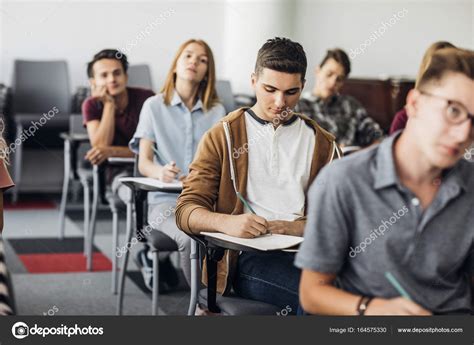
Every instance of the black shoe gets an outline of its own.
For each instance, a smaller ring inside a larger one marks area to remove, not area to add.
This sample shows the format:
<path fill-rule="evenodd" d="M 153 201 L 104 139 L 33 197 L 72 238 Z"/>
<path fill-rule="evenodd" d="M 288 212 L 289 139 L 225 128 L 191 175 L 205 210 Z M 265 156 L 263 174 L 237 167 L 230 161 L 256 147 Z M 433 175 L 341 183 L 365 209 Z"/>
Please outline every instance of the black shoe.
<path fill-rule="evenodd" d="M 167 284 L 171 290 L 177 287 L 179 283 L 179 279 L 178 274 L 176 270 L 171 261 L 169 256 L 165 256 L 167 257 L 159 261 L 159 274 L 160 282 L 163 282 Z"/>

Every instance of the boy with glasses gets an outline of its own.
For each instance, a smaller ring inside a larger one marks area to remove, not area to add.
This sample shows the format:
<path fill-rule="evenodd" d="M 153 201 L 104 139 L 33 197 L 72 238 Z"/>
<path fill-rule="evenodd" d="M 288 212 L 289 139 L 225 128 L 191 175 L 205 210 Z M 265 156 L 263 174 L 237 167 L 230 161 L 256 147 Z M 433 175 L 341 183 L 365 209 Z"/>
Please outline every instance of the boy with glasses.
<path fill-rule="evenodd" d="M 309 191 L 309 209 L 304 242 L 296 258 L 296 265 L 303 269 L 300 287 L 300 300 L 304 309 L 312 314 L 345 315 L 420 315 L 458 313 L 470 313 L 472 298 L 471 285 L 474 272 L 474 211 L 474 166 L 461 158 L 474 140 L 474 52 L 455 48 L 446 48 L 435 53 L 415 89 L 408 94 L 406 108 L 410 120 L 402 133 L 398 132 L 377 146 L 336 162 L 322 171 Z"/>

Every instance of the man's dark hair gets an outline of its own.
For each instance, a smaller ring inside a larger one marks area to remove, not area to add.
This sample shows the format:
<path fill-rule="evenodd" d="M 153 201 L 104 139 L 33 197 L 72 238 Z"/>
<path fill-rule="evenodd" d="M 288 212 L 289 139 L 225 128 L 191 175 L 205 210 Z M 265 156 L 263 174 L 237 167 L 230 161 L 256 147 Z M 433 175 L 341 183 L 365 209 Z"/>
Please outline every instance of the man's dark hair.
<path fill-rule="evenodd" d="M 305 52 L 301 44 L 294 42 L 287 38 L 275 37 L 277 38 L 270 39 L 262 46 L 258 52 L 255 68 L 255 73 L 258 75 L 265 68 L 271 69 L 276 71 L 288 73 L 300 73 L 301 77 L 301 81 L 305 81 L 305 75 L 307 67 L 307 61 Z"/>
<path fill-rule="evenodd" d="M 102 59 L 114 59 L 120 61 L 122 65 L 124 72 L 127 73 L 128 68 L 129 64 L 126 55 L 119 51 L 120 50 L 112 49 L 104 49 L 94 55 L 93 60 L 88 63 L 87 68 L 87 73 L 89 78 L 93 78 L 93 65 L 98 61 Z"/>
<path fill-rule="evenodd" d="M 333 59 L 338 63 L 343 66 L 345 77 L 348 77 L 351 71 L 351 65 L 350 60 L 346 52 L 343 50 L 339 48 L 335 48 L 327 51 L 326 56 L 325 56 L 320 64 L 320 67 L 324 67 L 323 66 L 329 59 Z"/>

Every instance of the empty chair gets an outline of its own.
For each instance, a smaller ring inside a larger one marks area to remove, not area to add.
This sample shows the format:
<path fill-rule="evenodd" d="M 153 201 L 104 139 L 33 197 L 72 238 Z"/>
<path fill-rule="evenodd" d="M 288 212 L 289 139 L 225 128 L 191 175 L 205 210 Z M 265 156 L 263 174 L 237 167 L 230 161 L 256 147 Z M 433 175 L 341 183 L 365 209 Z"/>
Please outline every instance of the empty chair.
<path fill-rule="evenodd" d="M 43 126 L 50 128 L 67 129 L 68 125 L 71 102 L 68 68 L 66 61 L 36 61 L 14 60 L 14 66 L 12 88 L 12 98 L 13 120 L 15 125 L 16 133 L 15 138 L 19 139 L 25 129 L 29 133 L 22 136 L 31 136 Z M 14 167 L 14 179 L 17 187 L 13 189 L 13 202 L 17 202 L 18 194 L 21 183 L 23 143 L 15 146 L 15 150 L 13 159 Z"/>
<path fill-rule="evenodd" d="M 218 80 L 217 79 L 215 88 L 219 98 L 225 109 L 227 113 L 231 112 L 237 108 L 232 89 L 230 81 L 224 80 Z"/>
<path fill-rule="evenodd" d="M 65 216 L 67 199 L 69 190 L 69 186 L 72 181 L 78 181 L 81 175 L 84 175 L 86 169 L 82 166 L 84 161 L 83 157 L 90 147 L 89 141 L 86 130 L 83 125 L 82 115 L 76 114 L 70 116 L 69 132 L 60 134 L 64 141 L 64 176 L 61 202 L 60 207 L 59 236 L 60 240 L 64 238 L 65 228 Z M 87 234 L 87 222 L 85 222 L 84 233 Z M 90 180 L 92 177 L 92 171 L 89 166 L 89 170 Z M 79 172 L 83 172 L 80 175 Z"/>
<path fill-rule="evenodd" d="M 128 79 L 127 86 L 134 87 L 138 87 L 145 88 L 153 90 L 153 88 L 150 67 L 146 64 L 140 64 L 136 65 L 130 65 L 128 69 Z"/>

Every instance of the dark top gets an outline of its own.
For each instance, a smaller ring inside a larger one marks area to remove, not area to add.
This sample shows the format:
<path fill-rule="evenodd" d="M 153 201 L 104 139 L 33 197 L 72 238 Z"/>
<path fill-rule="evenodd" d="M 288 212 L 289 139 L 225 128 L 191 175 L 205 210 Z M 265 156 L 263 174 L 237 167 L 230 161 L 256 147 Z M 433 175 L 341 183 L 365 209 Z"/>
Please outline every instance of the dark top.
<path fill-rule="evenodd" d="M 297 111 L 308 116 L 314 120 L 322 127 L 335 136 L 338 144 L 346 146 L 359 146 L 364 147 L 369 145 L 383 137 L 383 132 L 379 125 L 368 115 L 364 107 L 354 98 L 348 95 L 342 95 L 339 94 L 331 96 L 327 101 L 312 95 L 306 95 L 300 99 L 297 107 Z"/>
<path fill-rule="evenodd" d="M 407 114 L 405 109 L 401 109 L 398 113 L 397 112 L 392 122 L 389 133 L 392 134 L 399 130 L 403 130 L 406 126 L 407 121 L 408 119 Z"/>
<path fill-rule="evenodd" d="M 128 146 L 129 141 L 131 140 L 138 124 L 141 109 L 145 100 L 154 95 L 153 91 L 147 89 L 127 87 L 129 101 L 127 106 L 124 111 L 120 114 L 116 112 L 115 117 L 115 133 L 112 145 L 115 146 Z M 101 120 L 103 109 L 103 103 L 94 99 L 93 97 L 89 97 L 82 103 L 82 112 L 85 126 L 87 122 L 94 120 Z"/>

